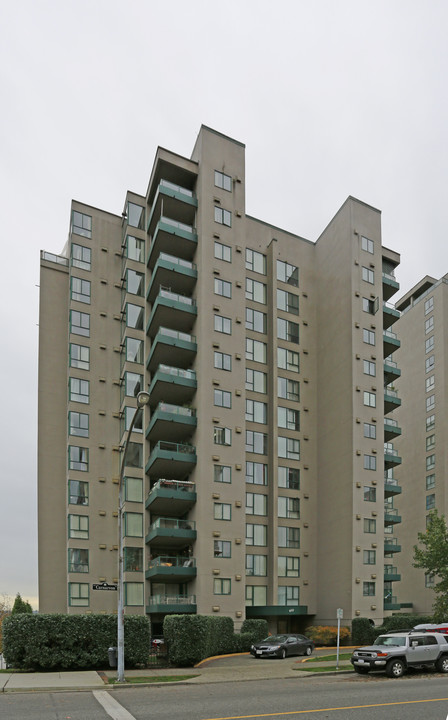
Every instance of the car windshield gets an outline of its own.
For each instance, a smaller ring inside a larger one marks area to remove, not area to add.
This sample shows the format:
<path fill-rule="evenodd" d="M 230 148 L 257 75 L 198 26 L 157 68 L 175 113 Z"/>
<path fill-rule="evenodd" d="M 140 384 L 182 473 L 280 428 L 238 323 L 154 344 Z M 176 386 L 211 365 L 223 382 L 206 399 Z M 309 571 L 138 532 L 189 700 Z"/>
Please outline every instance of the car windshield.
<path fill-rule="evenodd" d="M 267 643 L 281 643 L 286 642 L 288 636 L 286 635 L 273 635 L 266 638 L 262 641 L 260 642 Z"/>
<path fill-rule="evenodd" d="M 396 637 L 384 636 L 380 636 L 375 640 L 374 645 L 383 646 L 406 646 L 406 637 Z"/>

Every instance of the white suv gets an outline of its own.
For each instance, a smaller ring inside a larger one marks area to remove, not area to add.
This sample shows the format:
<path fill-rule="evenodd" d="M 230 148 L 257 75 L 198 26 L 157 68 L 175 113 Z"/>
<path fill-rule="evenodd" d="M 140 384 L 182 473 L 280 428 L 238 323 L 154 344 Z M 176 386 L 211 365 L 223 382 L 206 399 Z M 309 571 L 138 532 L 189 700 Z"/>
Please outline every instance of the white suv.
<path fill-rule="evenodd" d="M 377 638 L 372 646 L 361 647 L 353 653 L 351 660 L 355 671 L 360 674 L 366 674 L 371 670 L 385 670 L 388 677 L 397 678 L 402 676 L 409 667 L 421 668 L 433 665 L 438 672 L 448 673 L 448 640 L 446 635 L 434 632 L 409 631 L 411 632 L 392 633 L 381 635 Z"/>

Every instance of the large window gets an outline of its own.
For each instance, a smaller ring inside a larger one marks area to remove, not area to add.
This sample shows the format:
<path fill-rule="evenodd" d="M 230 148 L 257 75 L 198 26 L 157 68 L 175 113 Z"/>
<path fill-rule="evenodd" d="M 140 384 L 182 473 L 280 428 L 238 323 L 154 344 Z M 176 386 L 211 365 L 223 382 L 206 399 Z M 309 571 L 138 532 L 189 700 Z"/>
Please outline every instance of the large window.
<path fill-rule="evenodd" d="M 139 262 L 144 262 L 145 243 L 143 239 L 140 239 L 133 236 L 128 235 L 126 238 L 126 257 L 131 260 Z"/>
<path fill-rule="evenodd" d="M 128 449 L 126 457 L 126 464 L 128 467 L 141 468 L 143 464 L 143 447 L 141 443 L 129 442 Z"/>
<path fill-rule="evenodd" d="M 124 602 L 125 606 L 144 606 L 144 584 L 141 582 L 124 582 Z"/>
<path fill-rule="evenodd" d="M 246 248 L 246 269 L 250 270 L 259 274 L 266 275 L 266 256 L 259 252 L 248 248 Z"/>
<path fill-rule="evenodd" d="M 300 548 L 300 529 L 292 527 L 278 527 L 278 546 L 281 547 L 296 548 Z"/>
<path fill-rule="evenodd" d="M 131 202 L 127 202 L 127 222 L 129 226 L 134 227 L 140 229 L 144 229 L 144 209 L 143 207 Z"/>
<path fill-rule="evenodd" d="M 363 564 L 370 565 L 375 565 L 376 563 L 376 551 L 374 550 L 364 550 L 363 553 Z"/>
<path fill-rule="evenodd" d="M 91 238 L 92 234 L 92 220 L 91 216 L 81 213 L 77 211 L 73 211 L 72 222 L 72 233 L 82 236 L 86 237 Z"/>
<path fill-rule="evenodd" d="M 89 553 L 88 549 L 70 548 L 68 550 L 68 572 L 73 573 L 89 573 Z"/>
<path fill-rule="evenodd" d="M 232 367 L 232 358 L 230 354 L 214 351 L 214 368 L 221 369 L 227 371 L 231 371 Z"/>
<path fill-rule="evenodd" d="M 261 371 L 253 370 L 249 368 L 246 368 L 246 379 L 245 388 L 252 391 L 261 393 L 266 394 L 267 390 L 267 374 Z"/>
<path fill-rule="evenodd" d="M 223 260 L 227 262 L 231 262 L 231 247 L 215 240 L 214 245 L 214 254 L 215 258 Z"/>
<path fill-rule="evenodd" d="M 375 314 L 375 301 L 368 298 L 363 297 L 362 300 L 363 307 L 363 311 L 370 314 Z"/>
<path fill-rule="evenodd" d="M 89 415 L 85 413 L 81 413 L 70 411 L 68 415 L 68 435 L 83 437 L 89 437 Z"/>
<path fill-rule="evenodd" d="M 232 294 L 232 283 L 215 277 L 214 282 L 214 293 L 227 298 L 231 298 Z"/>
<path fill-rule="evenodd" d="M 219 171 L 215 170 L 214 173 L 214 183 L 216 187 L 223 189 L 229 192 L 233 191 L 232 190 L 232 180 L 231 176 Z"/>
<path fill-rule="evenodd" d="M 293 430 L 300 431 L 300 411 L 290 408 L 282 407 L 278 406 L 278 427 Z"/>
<path fill-rule="evenodd" d="M 247 399 L 246 400 L 246 409 L 245 420 L 252 422 L 266 424 L 267 422 L 267 404 L 263 402 L 259 402 Z"/>
<path fill-rule="evenodd" d="M 300 372 L 299 354 L 298 352 L 287 350 L 284 348 L 279 347 L 277 350 L 277 363 L 279 369 L 284 369 L 296 372 Z"/>
<path fill-rule="evenodd" d="M 231 227 L 232 216 L 231 212 L 221 207 L 215 206 L 214 209 L 214 219 L 216 223 L 222 224 L 226 226 Z"/>
<path fill-rule="evenodd" d="M 69 400 L 75 402 L 89 404 L 89 381 L 70 377 L 69 380 Z"/>
<path fill-rule="evenodd" d="M 143 513 L 125 512 L 124 515 L 124 533 L 125 537 L 143 537 Z"/>
<path fill-rule="evenodd" d="M 214 540 L 214 558 L 231 558 L 231 542 L 222 540 Z"/>
<path fill-rule="evenodd" d="M 376 394 L 371 392 L 364 391 L 363 395 L 364 397 L 364 405 L 370 407 L 376 407 Z"/>
<path fill-rule="evenodd" d="M 246 602 L 246 606 L 267 606 L 267 587 L 263 586 L 246 586 L 245 591 Z"/>
<path fill-rule="evenodd" d="M 277 309 L 297 315 L 299 315 L 299 297 L 287 291 L 277 289 Z"/>
<path fill-rule="evenodd" d="M 144 322 L 144 308 L 141 306 L 129 303 L 126 303 L 125 311 L 126 322 L 126 326 L 134 329 L 143 330 Z"/>
<path fill-rule="evenodd" d="M 364 518 L 364 533 L 372 534 L 376 533 L 376 519 Z"/>
<path fill-rule="evenodd" d="M 362 267 L 362 279 L 370 284 L 374 284 L 374 271 L 366 267 Z"/>
<path fill-rule="evenodd" d="M 435 427 L 435 416 L 434 414 L 429 416 L 426 419 L 426 431 L 428 432 L 434 429 Z"/>
<path fill-rule="evenodd" d="M 434 409 L 435 405 L 435 396 L 434 394 L 432 395 L 427 397 L 426 400 L 426 411 L 428 412 Z"/>
<path fill-rule="evenodd" d="M 285 261 L 277 260 L 277 280 L 288 284 L 297 287 L 299 286 L 299 268 Z"/>
<path fill-rule="evenodd" d="M 246 475 L 245 479 L 247 483 L 267 486 L 268 482 L 268 465 L 262 463 L 250 462 L 246 461 Z"/>
<path fill-rule="evenodd" d="M 246 308 L 246 323 L 245 325 L 246 329 L 261 333 L 266 334 L 267 330 L 267 316 L 264 312 L 257 311 L 251 308 Z"/>
<path fill-rule="evenodd" d="M 69 446 L 68 450 L 69 470 L 76 470 L 84 472 L 88 472 L 89 466 L 89 452 L 88 448 L 76 446 Z"/>
<path fill-rule="evenodd" d="M 434 328 L 434 316 L 432 316 L 426 320 L 425 323 L 425 334 L 427 334 L 433 330 Z"/>
<path fill-rule="evenodd" d="M 266 363 L 267 359 L 267 344 L 260 341 L 254 340 L 250 338 L 246 338 L 246 359 L 251 360 L 255 362 Z"/>
<path fill-rule="evenodd" d="M 364 486 L 363 491 L 363 497 L 364 501 L 371 502 L 376 502 L 376 488 L 374 487 L 368 486 Z"/>
<path fill-rule="evenodd" d="M 68 586 L 69 606 L 74 607 L 89 607 L 89 583 L 69 583 Z"/>
<path fill-rule="evenodd" d="M 435 454 L 432 454 L 426 457 L 426 470 L 428 471 L 435 468 L 436 459 L 435 458 Z"/>
<path fill-rule="evenodd" d="M 144 568 L 143 565 L 143 549 L 136 547 L 124 547 L 124 572 L 142 572 Z"/>
<path fill-rule="evenodd" d="M 68 484 L 68 488 L 69 504 L 71 504 L 83 506 L 87 506 L 89 503 L 89 486 L 88 482 L 81 481 L 69 479 Z"/>
<path fill-rule="evenodd" d="M 368 470 L 372 470 L 375 471 L 376 469 L 376 456 L 372 455 L 364 454 L 364 469 Z"/>
<path fill-rule="evenodd" d="M 375 594 L 375 582 L 369 582 L 363 582 L 363 595 L 366 596 L 374 596 Z"/>
<path fill-rule="evenodd" d="M 72 276 L 71 279 L 71 300 L 72 300 L 88 304 L 90 304 L 91 294 L 91 285 L 90 281 L 79 278 Z"/>
<path fill-rule="evenodd" d="M 214 595 L 231 595 L 231 579 L 225 578 L 214 578 L 213 583 L 213 589 Z"/>
<path fill-rule="evenodd" d="M 249 452 L 257 454 L 267 455 L 268 449 L 268 438 L 267 434 L 259 432 L 246 431 L 246 452 Z"/>
<path fill-rule="evenodd" d="M 300 558 L 296 557 L 288 556 L 278 556 L 278 577 L 300 577 Z"/>
<path fill-rule="evenodd" d="M 432 375 L 425 379 L 425 391 L 428 392 L 434 389 L 435 385 L 435 375 Z"/>
<path fill-rule="evenodd" d="M 426 359 L 425 364 L 425 369 L 426 373 L 432 371 L 435 366 L 435 357 L 436 356 L 432 355 Z"/>
<path fill-rule="evenodd" d="M 278 469 L 278 487 L 288 488 L 294 490 L 300 490 L 300 471 L 298 468 L 294 468 L 279 466 Z"/>
<path fill-rule="evenodd" d="M 143 376 L 138 373 L 129 372 L 125 372 L 123 385 L 124 391 L 124 396 L 136 397 L 143 387 Z"/>
<path fill-rule="evenodd" d="M 127 293 L 142 297 L 144 296 L 144 274 L 131 269 L 127 269 L 126 274 L 126 283 L 125 287 Z"/>
<path fill-rule="evenodd" d="M 72 242 L 71 249 L 71 263 L 73 267 L 77 267 L 84 270 L 89 271 L 91 270 L 91 250 L 89 247 L 83 246 Z"/>
<path fill-rule="evenodd" d="M 246 554 L 246 576 L 254 576 L 263 577 L 267 576 L 267 555 Z"/>
<path fill-rule="evenodd" d="M 267 516 L 267 495 L 259 493 L 246 492 L 246 514 L 251 515 Z"/>
<path fill-rule="evenodd" d="M 267 287 L 264 283 L 254 280 L 250 278 L 246 278 L 246 286 L 245 297 L 248 299 L 259 303 L 266 304 L 267 298 Z"/>
<path fill-rule="evenodd" d="M 277 337 L 280 339 L 297 344 L 299 344 L 299 324 L 282 318 L 277 318 Z"/>
<path fill-rule="evenodd" d="M 68 534 L 69 538 L 80 539 L 89 539 L 89 517 L 85 515 L 68 514 Z"/>
<path fill-rule="evenodd" d="M 375 362 L 366 360 L 363 360 L 363 370 L 364 374 L 369 375 L 375 377 L 376 375 L 376 366 Z"/>
<path fill-rule="evenodd" d="M 263 547 L 267 546 L 267 526 L 260 524 L 255 524 L 247 523 L 246 526 L 246 545 Z"/>
<path fill-rule="evenodd" d="M 74 343 L 70 343 L 69 354 L 69 363 L 70 367 L 73 367 L 86 370 L 90 370 L 90 348 L 86 346 L 82 346 Z"/>
<path fill-rule="evenodd" d="M 218 389 L 214 389 L 214 405 L 220 407 L 231 408 L 232 400 L 231 392 Z"/>
<path fill-rule="evenodd" d="M 300 460 L 300 440 L 287 437 L 278 436 L 278 458 L 285 458 L 289 459 Z"/>
<path fill-rule="evenodd" d="M 298 381 L 292 380 L 278 376 L 278 397 L 289 400 L 298 401 L 300 400 L 300 384 Z"/>
<path fill-rule="evenodd" d="M 291 497 L 279 496 L 278 499 L 278 518 L 300 519 L 300 499 Z"/>
<path fill-rule="evenodd" d="M 231 319 L 220 315 L 214 314 L 214 327 L 215 331 L 226 334 L 231 334 L 232 330 L 232 323 Z"/>
<path fill-rule="evenodd" d="M 231 466 L 214 465 L 214 481 L 224 483 L 231 483 Z"/>
<path fill-rule="evenodd" d="M 430 510 L 435 508 L 435 494 L 431 494 L 426 496 L 426 510 Z"/>
<path fill-rule="evenodd" d="M 90 336 L 90 316 L 88 313 L 84 313 L 74 310 L 70 310 L 70 332 L 73 334 L 82 335 L 88 337 Z"/>
<path fill-rule="evenodd" d="M 373 241 L 363 236 L 361 236 L 361 246 L 362 250 L 366 251 L 372 254 L 374 253 L 374 245 Z"/>
<path fill-rule="evenodd" d="M 214 443 L 218 445 L 223 445 L 230 446 L 232 442 L 232 432 L 230 428 L 220 427 L 216 427 L 213 429 L 214 435 Z"/>
<path fill-rule="evenodd" d="M 129 337 L 128 336 L 125 340 L 125 361 L 130 362 L 142 364 L 144 357 L 144 347 L 143 342 L 144 341 Z"/>
<path fill-rule="evenodd" d="M 363 342 L 367 344 L 374 345 L 375 345 L 375 332 L 367 329 L 363 329 Z"/>
<path fill-rule="evenodd" d="M 427 353 L 433 350 L 434 348 L 434 336 L 431 336 L 430 338 L 425 341 L 425 353 Z"/>
<path fill-rule="evenodd" d="M 142 478 L 130 477 L 126 476 L 124 479 L 125 501 L 130 502 L 143 502 L 143 482 Z"/>
<path fill-rule="evenodd" d="M 278 606 L 295 606 L 299 604 L 299 586 L 278 586 Z"/>
<path fill-rule="evenodd" d="M 424 314 L 426 315 L 430 313 L 433 310 L 434 306 L 434 297 L 432 296 L 426 300 L 424 304 Z"/>
<path fill-rule="evenodd" d="M 429 490 L 435 487 L 436 482 L 436 478 L 435 474 L 431 474 L 427 476 L 426 477 L 426 490 Z"/>

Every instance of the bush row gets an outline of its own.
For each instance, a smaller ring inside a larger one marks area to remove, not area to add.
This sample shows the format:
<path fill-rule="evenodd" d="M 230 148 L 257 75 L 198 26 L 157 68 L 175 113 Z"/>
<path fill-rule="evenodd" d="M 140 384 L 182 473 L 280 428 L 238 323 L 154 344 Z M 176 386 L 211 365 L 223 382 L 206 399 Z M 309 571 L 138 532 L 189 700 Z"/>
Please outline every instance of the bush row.
<path fill-rule="evenodd" d="M 338 629 L 337 626 L 311 626 L 306 628 L 305 633 L 316 645 L 323 645 L 334 646 L 337 642 L 337 633 Z M 340 644 L 345 643 L 350 637 L 350 629 L 344 626 L 340 626 Z"/>
<path fill-rule="evenodd" d="M 408 629 L 412 629 L 415 625 L 434 622 L 433 617 L 411 614 L 402 614 L 385 617 L 382 626 L 373 626 L 367 618 L 355 618 L 352 622 L 352 641 L 354 645 L 365 645 L 372 644 L 378 635 L 385 633 Z"/>

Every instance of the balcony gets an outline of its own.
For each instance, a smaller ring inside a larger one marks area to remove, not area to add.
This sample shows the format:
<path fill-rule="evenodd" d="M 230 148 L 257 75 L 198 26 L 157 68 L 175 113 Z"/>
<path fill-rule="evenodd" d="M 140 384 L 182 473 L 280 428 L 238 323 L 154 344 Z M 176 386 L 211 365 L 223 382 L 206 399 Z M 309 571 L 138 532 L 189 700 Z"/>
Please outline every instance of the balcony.
<path fill-rule="evenodd" d="M 389 595 L 384 598 L 383 610 L 384 608 L 385 612 L 387 610 L 399 610 L 401 609 L 401 605 L 397 601 L 397 597 L 395 596 Z"/>
<path fill-rule="evenodd" d="M 176 401 L 183 404 L 190 402 L 196 391 L 197 385 L 196 372 L 193 370 L 186 370 L 165 365 L 160 365 L 154 375 L 149 390 L 151 407 L 153 407 L 163 400 L 170 402 Z"/>
<path fill-rule="evenodd" d="M 384 381 L 387 386 L 389 384 L 401 376 L 401 371 L 398 367 L 397 363 L 389 357 L 384 361 Z"/>
<path fill-rule="evenodd" d="M 157 188 L 149 215 L 147 230 L 148 234 L 152 234 L 157 219 L 164 215 L 175 218 L 185 224 L 193 224 L 195 220 L 195 215 L 198 202 L 196 197 L 193 191 L 172 182 L 162 179 Z"/>
<path fill-rule="evenodd" d="M 148 302 L 153 303 L 158 293 L 161 286 L 170 287 L 177 292 L 184 295 L 192 295 L 197 279 L 197 269 L 196 264 L 162 252 L 159 256 L 153 270 L 146 298 Z"/>
<path fill-rule="evenodd" d="M 161 614 L 174 613 L 179 614 L 192 613 L 196 613 L 196 596 L 194 595 L 187 596 L 181 595 L 154 595 L 149 598 L 149 604 L 146 608 L 146 613 L 149 614 L 163 613 Z"/>
<path fill-rule="evenodd" d="M 394 305 L 387 302 L 383 302 L 383 329 L 387 329 L 400 318 L 400 311 L 396 310 Z"/>
<path fill-rule="evenodd" d="M 173 441 L 177 440 L 182 441 L 190 437 L 193 433 L 197 425 L 196 410 L 194 409 L 166 403 L 159 403 L 152 415 L 145 434 L 146 438 L 153 442 L 163 439 L 169 441 Z"/>
<path fill-rule="evenodd" d="M 398 396 L 398 392 L 392 389 L 393 388 L 386 387 L 384 391 L 384 413 L 386 414 L 401 406 L 401 400 Z"/>
<path fill-rule="evenodd" d="M 166 582 L 185 583 L 195 578 L 197 573 L 195 558 L 190 558 L 183 556 L 161 556 L 151 560 L 148 569 L 145 574 L 146 579 L 156 582 Z"/>
<path fill-rule="evenodd" d="M 401 464 L 403 459 L 399 456 L 398 457 L 398 453 L 395 449 L 385 446 L 384 451 L 384 469 L 387 470 Z"/>
<path fill-rule="evenodd" d="M 402 430 L 399 426 L 397 421 L 390 418 L 384 418 L 384 438 L 385 442 L 392 441 L 397 437 L 398 437 L 402 434 Z"/>
<path fill-rule="evenodd" d="M 397 336 L 393 331 L 389 330 L 383 330 L 383 354 L 384 358 L 386 358 L 399 348 L 401 344 Z"/>
<path fill-rule="evenodd" d="M 196 488 L 195 483 L 188 481 L 180 481 L 162 478 L 151 489 L 146 500 L 145 507 L 156 515 L 171 516 L 171 517 L 185 515 L 188 511 L 196 502 Z"/>
<path fill-rule="evenodd" d="M 145 538 L 145 542 L 153 547 L 162 547 L 166 548 L 183 547 L 187 544 L 191 544 L 196 538 L 197 534 L 194 521 L 189 521 L 176 518 L 158 518 L 155 522 L 150 525 L 148 533 Z"/>
<path fill-rule="evenodd" d="M 152 237 L 147 260 L 147 264 L 152 270 L 159 256 L 162 251 L 166 253 L 185 260 L 192 261 L 194 257 L 197 247 L 197 235 L 196 228 L 188 224 L 182 223 L 165 216 L 161 216 L 155 227 L 154 233 Z"/>
<path fill-rule="evenodd" d="M 384 568 L 384 581 L 394 582 L 396 581 L 400 581 L 402 576 L 398 573 L 397 568 L 391 565 L 385 565 Z"/>
<path fill-rule="evenodd" d="M 146 329 L 146 333 L 152 337 L 156 334 L 160 326 L 167 326 L 180 332 L 189 332 L 192 328 L 196 319 L 197 313 L 196 301 L 190 297 L 173 292 L 166 288 L 160 288 L 153 305 L 151 313 Z"/>
<path fill-rule="evenodd" d="M 150 352 L 146 363 L 147 369 L 152 372 L 160 365 L 168 361 L 178 368 L 189 368 L 194 361 L 197 351 L 196 336 L 184 333 L 164 327 L 159 327 L 158 331 L 152 342 Z"/>
<path fill-rule="evenodd" d="M 190 445 L 171 442 L 160 441 L 153 448 L 145 468 L 146 473 L 158 478 L 168 477 L 172 477 L 176 479 L 186 479 L 197 463 L 196 448 Z"/>
<path fill-rule="evenodd" d="M 398 544 L 398 542 L 397 538 L 392 538 L 394 537 L 388 538 L 386 537 L 384 541 L 384 554 L 390 554 L 397 553 L 401 552 L 401 545 Z"/>
<path fill-rule="evenodd" d="M 383 300 L 388 301 L 399 289 L 399 284 L 396 280 L 395 276 L 391 273 L 386 272 L 382 272 L 382 278 Z"/>
<path fill-rule="evenodd" d="M 64 256 L 58 255 L 45 251 L 40 251 L 40 257 L 41 261 L 45 261 L 54 263 L 62 266 L 69 267 L 69 259 Z"/>
<path fill-rule="evenodd" d="M 398 510 L 393 508 L 385 508 L 384 515 L 384 525 L 387 526 L 393 525 L 401 523 L 401 516 L 398 515 Z"/>
<path fill-rule="evenodd" d="M 393 497 L 402 493 L 402 488 L 398 484 L 398 482 L 394 479 L 386 479 L 384 486 L 384 498 Z"/>

